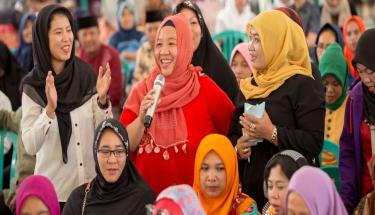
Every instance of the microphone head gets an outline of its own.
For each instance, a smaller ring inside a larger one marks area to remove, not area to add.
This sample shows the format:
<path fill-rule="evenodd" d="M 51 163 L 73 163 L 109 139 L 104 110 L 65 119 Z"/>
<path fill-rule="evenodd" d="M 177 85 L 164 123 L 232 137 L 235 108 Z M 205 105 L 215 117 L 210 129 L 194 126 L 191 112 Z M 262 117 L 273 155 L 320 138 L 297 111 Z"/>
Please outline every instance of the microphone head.
<path fill-rule="evenodd" d="M 158 85 L 161 87 L 163 87 L 165 82 L 165 79 L 163 75 L 161 74 L 157 75 L 157 76 L 154 81 L 154 87 Z"/>

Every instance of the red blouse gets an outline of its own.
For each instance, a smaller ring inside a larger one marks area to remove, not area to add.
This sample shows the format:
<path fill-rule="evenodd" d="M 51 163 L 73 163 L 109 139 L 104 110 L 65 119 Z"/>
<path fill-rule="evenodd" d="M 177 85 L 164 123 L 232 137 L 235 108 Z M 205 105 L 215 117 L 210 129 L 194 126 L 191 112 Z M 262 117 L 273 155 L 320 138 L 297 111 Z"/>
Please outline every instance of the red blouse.
<path fill-rule="evenodd" d="M 371 142 L 371 133 L 369 125 L 363 120 L 360 127 L 361 133 L 362 152 L 363 154 L 362 167 L 361 188 L 362 192 L 362 196 L 364 196 L 370 192 L 373 188 L 372 180 L 369 171 L 367 164 L 367 162 L 371 159 L 372 155 Z"/>
<path fill-rule="evenodd" d="M 157 195 L 166 187 L 177 184 L 188 184 L 192 186 L 194 175 L 194 169 L 195 153 L 202 138 L 207 135 L 213 133 L 227 134 L 234 109 L 234 106 L 225 93 L 207 76 L 204 75 L 199 77 L 200 87 L 200 91 L 197 97 L 184 107 L 183 110 L 186 122 L 188 135 L 188 142 L 186 147 L 171 147 L 167 149 L 146 148 L 140 147 L 137 149 L 136 164 L 138 170 L 152 188 Z M 126 126 L 130 124 L 138 116 L 128 109 L 124 109 L 119 120 Z M 142 140 L 145 141 L 145 135 Z M 145 143 L 140 144 L 145 145 Z"/>

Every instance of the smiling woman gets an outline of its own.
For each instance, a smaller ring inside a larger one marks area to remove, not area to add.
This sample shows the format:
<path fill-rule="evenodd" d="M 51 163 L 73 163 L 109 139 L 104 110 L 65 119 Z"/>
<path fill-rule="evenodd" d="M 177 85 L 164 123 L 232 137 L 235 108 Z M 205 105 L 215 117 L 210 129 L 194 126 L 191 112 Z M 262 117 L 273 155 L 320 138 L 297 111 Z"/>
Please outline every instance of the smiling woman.
<path fill-rule="evenodd" d="M 128 128 L 130 143 L 130 151 L 136 151 L 136 164 L 138 169 L 157 194 L 165 188 L 174 184 L 187 184 L 192 185 L 194 160 L 195 153 L 201 139 L 209 133 L 217 133 L 226 134 L 229 127 L 230 118 L 234 108 L 232 103 L 223 91 L 208 77 L 201 73 L 200 67 L 194 67 L 191 63 L 193 52 L 193 41 L 185 15 L 179 14 L 166 18 L 161 24 L 157 32 L 154 48 L 154 53 L 156 65 L 147 77 L 133 88 L 124 106 L 121 120 Z M 143 124 L 147 109 L 153 104 L 154 94 L 153 86 L 155 78 L 160 74 L 165 77 L 165 82 L 150 128 L 146 129 Z"/>
<path fill-rule="evenodd" d="M 49 5 L 40 11 L 33 27 L 33 44 L 34 68 L 25 78 L 23 83 L 21 131 L 25 150 L 32 155 L 37 155 L 35 170 L 34 174 L 41 174 L 47 176 L 52 182 L 57 192 L 58 200 L 62 203 L 66 201 L 70 193 L 77 185 L 91 179 L 95 176 L 94 167 L 94 160 L 89 149 L 92 144 L 94 135 L 94 129 L 103 119 L 112 117 L 110 101 L 108 101 L 107 94 L 110 83 L 110 69 L 108 64 L 105 73 L 102 67 L 97 78 L 89 65 L 74 56 L 74 33 L 72 29 L 73 19 L 71 14 L 66 8 L 56 5 Z"/>
<path fill-rule="evenodd" d="M 265 102 L 265 110 L 260 119 L 244 112 L 244 105 L 237 108 L 231 129 L 230 135 L 233 144 L 237 147 L 241 167 L 240 176 L 244 193 L 252 196 L 261 208 L 266 202 L 262 188 L 265 165 L 272 156 L 282 150 L 291 149 L 299 152 L 308 160 L 311 165 L 318 165 L 316 161 L 321 150 L 323 139 L 324 117 L 324 98 L 320 87 L 312 77 L 311 63 L 309 58 L 307 44 L 299 42 L 305 40 L 305 36 L 301 27 L 281 11 L 274 10 L 261 13 L 247 24 L 247 33 L 249 37 L 249 49 L 253 75 L 250 79 L 243 80 L 240 87 L 249 104 L 256 105 Z M 256 144 L 251 140 L 253 138 L 264 139 Z"/>
<path fill-rule="evenodd" d="M 152 190 L 145 182 L 142 176 L 140 175 L 132 162 L 129 158 L 129 142 L 128 135 L 125 129 L 119 121 L 113 119 L 109 119 L 104 121 L 97 127 L 94 140 L 93 151 L 95 162 L 95 168 L 97 176 L 89 183 L 78 187 L 73 191 L 68 200 L 62 214 L 70 215 L 86 214 L 92 215 L 107 214 L 109 213 L 115 215 L 146 214 L 145 204 L 153 203 L 156 197 Z"/>

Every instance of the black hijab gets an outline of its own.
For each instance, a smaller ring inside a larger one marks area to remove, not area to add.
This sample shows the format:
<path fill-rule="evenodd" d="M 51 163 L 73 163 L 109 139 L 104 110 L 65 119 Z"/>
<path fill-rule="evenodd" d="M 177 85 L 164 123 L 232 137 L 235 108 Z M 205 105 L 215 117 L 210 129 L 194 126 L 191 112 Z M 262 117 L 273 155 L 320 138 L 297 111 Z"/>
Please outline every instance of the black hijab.
<path fill-rule="evenodd" d="M 93 147 L 96 171 L 97 175 L 91 183 L 91 187 L 86 200 L 85 214 L 95 215 L 104 214 L 122 215 L 125 214 L 146 214 L 145 205 L 147 204 L 154 203 L 156 197 L 153 191 L 138 172 L 136 168 L 129 158 L 129 141 L 127 132 L 121 123 L 114 119 L 106 119 L 96 129 Z M 108 183 L 104 178 L 100 170 L 97 158 L 97 152 L 102 134 L 105 129 L 110 129 L 118 135 L 122 141 L 126 150 L 127 157 L 124 169 L 118 180 L 114 183 Z M 86 185 L 84 185 L 73 191 L 64 208 L 63 214 L 81 214 L 84 192 Z"/>
<path fill-rule="evenodd" d="M 18 89 L 20 85 L 22 79 L 25 73 L 22 69 L 18 64 L 16 59 L 11 53 L 7 47 L 4 43 L 0 41 L 0 68 L 4 70 L 5 73 L 3 77 L 0 77 L 0 90 L 10 99 L 13 111 L 16 110 L 21 104 L 21 95 Z"/>
<path fill-rule="evenodd" d="M 215 81 L 216 84 L 226 93 L 233 103 L 238 99 L 239 89 L 235 76 L 229 65 L 225 59 L 223 55 L 212 40 L 211 35 L 206 25 L 201 11 L 197 5 L 191 1 L 187 0 L 182 2 L 177 5 L 175 9 L 174 14 L 181 12 L 182 9 L 186 8 L 190 9 L 195 12 L 198 19 L 202 34 L 201 40 L 197 49 L 193 54 L 192 64 L 195 66 L 200 66 L 203 70 L 202 72 L 206 74 Z"/>
<path fill-rule="evenodd" d="M 73 30 L 73 19 L 71 14 L 66 8 L 53 4 L 43 8 L 40 12 L 33 26 L 33 50 L 34 68 L 25 78 L 23 84 L 23 91 L 34 101 L 43 107 L 47 106 L 47 100 L 45 92 L 45 84 L 48 71 L 52 71 L 55 81 L 55 85 L 58 98 L 56 111 L 61 143 L 63 159 L 64 163 L 68 163 L 67 150 L 72 131 L 72 126 L 70 112 L 79 107 L 91 98 L 96 93 L 96 76 L 90 66 L 75 56 L 74 41 L 70 58 L 66 61 L 64 71 L 57 76 L 51 64 L 51 55 L 49 47 L 49 42 L 48 33 L 52 19 L 54 14 L 62 14 L 67 17 Z"/>
<path fill-rule="evenodd" d="M 358 42 L 357 47 L 355 53 L 355 57 L 352 62 L 355 69 L 357 62 L 365 66 L 375 72 L 375 51 L 374 53 L 375 47 L 375 28 L 372 28 L 365 31 L 361 36 Z M 364 114 L 371 123 L 375 125 L 375 94 L 371 93 L 367 87 L 363 84 L 364 111 Z"/>

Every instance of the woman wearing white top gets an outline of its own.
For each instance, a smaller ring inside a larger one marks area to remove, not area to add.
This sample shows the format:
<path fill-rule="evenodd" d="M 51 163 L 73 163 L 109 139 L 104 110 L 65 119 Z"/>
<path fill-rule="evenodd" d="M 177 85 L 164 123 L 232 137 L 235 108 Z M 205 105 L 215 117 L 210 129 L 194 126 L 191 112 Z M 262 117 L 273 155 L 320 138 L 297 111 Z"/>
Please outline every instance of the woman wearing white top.
<path fill-rule="evenodd" d="M 217 18 L 215 30 L 216 34 L 227 30 L 235 30 L 243 32 L 247 31 L 246 30 L 246 25 L 248 21 L 254 17 L 255 17 L 255 14 L 251 12 L 250 6 L 247 0 L 226 0 L 225 3 L 225 7 L 218 13 Z"/>
<path fill-rule="evenodd" d="M 21 122 L 22 139 L 26 150 L 30 154 L 36 154 L 36 164 L 34 174 L 45 175 L 52 181 L 57 192 L 59 202 L 64 203 L 74 188 L 88 181 L 92 180 L 95 176 L 94 161 L 92 153 L 92 146 L 95 127 L 106 118 L 112 117 L 111 106 L 107 96 L 111 78 L 109 64 L 104 71 L 100 67 L 97 81 L 95 74 L 89 66 L 74 55 L 74 45 L 73 18 L 69 11 L 63 7 L 56 5 L 49 5 L 41 10 L 33 27 L 33 46 L 34 68 L 25 78 L 23 83 L 22 110 L 23 116 Z"/>

